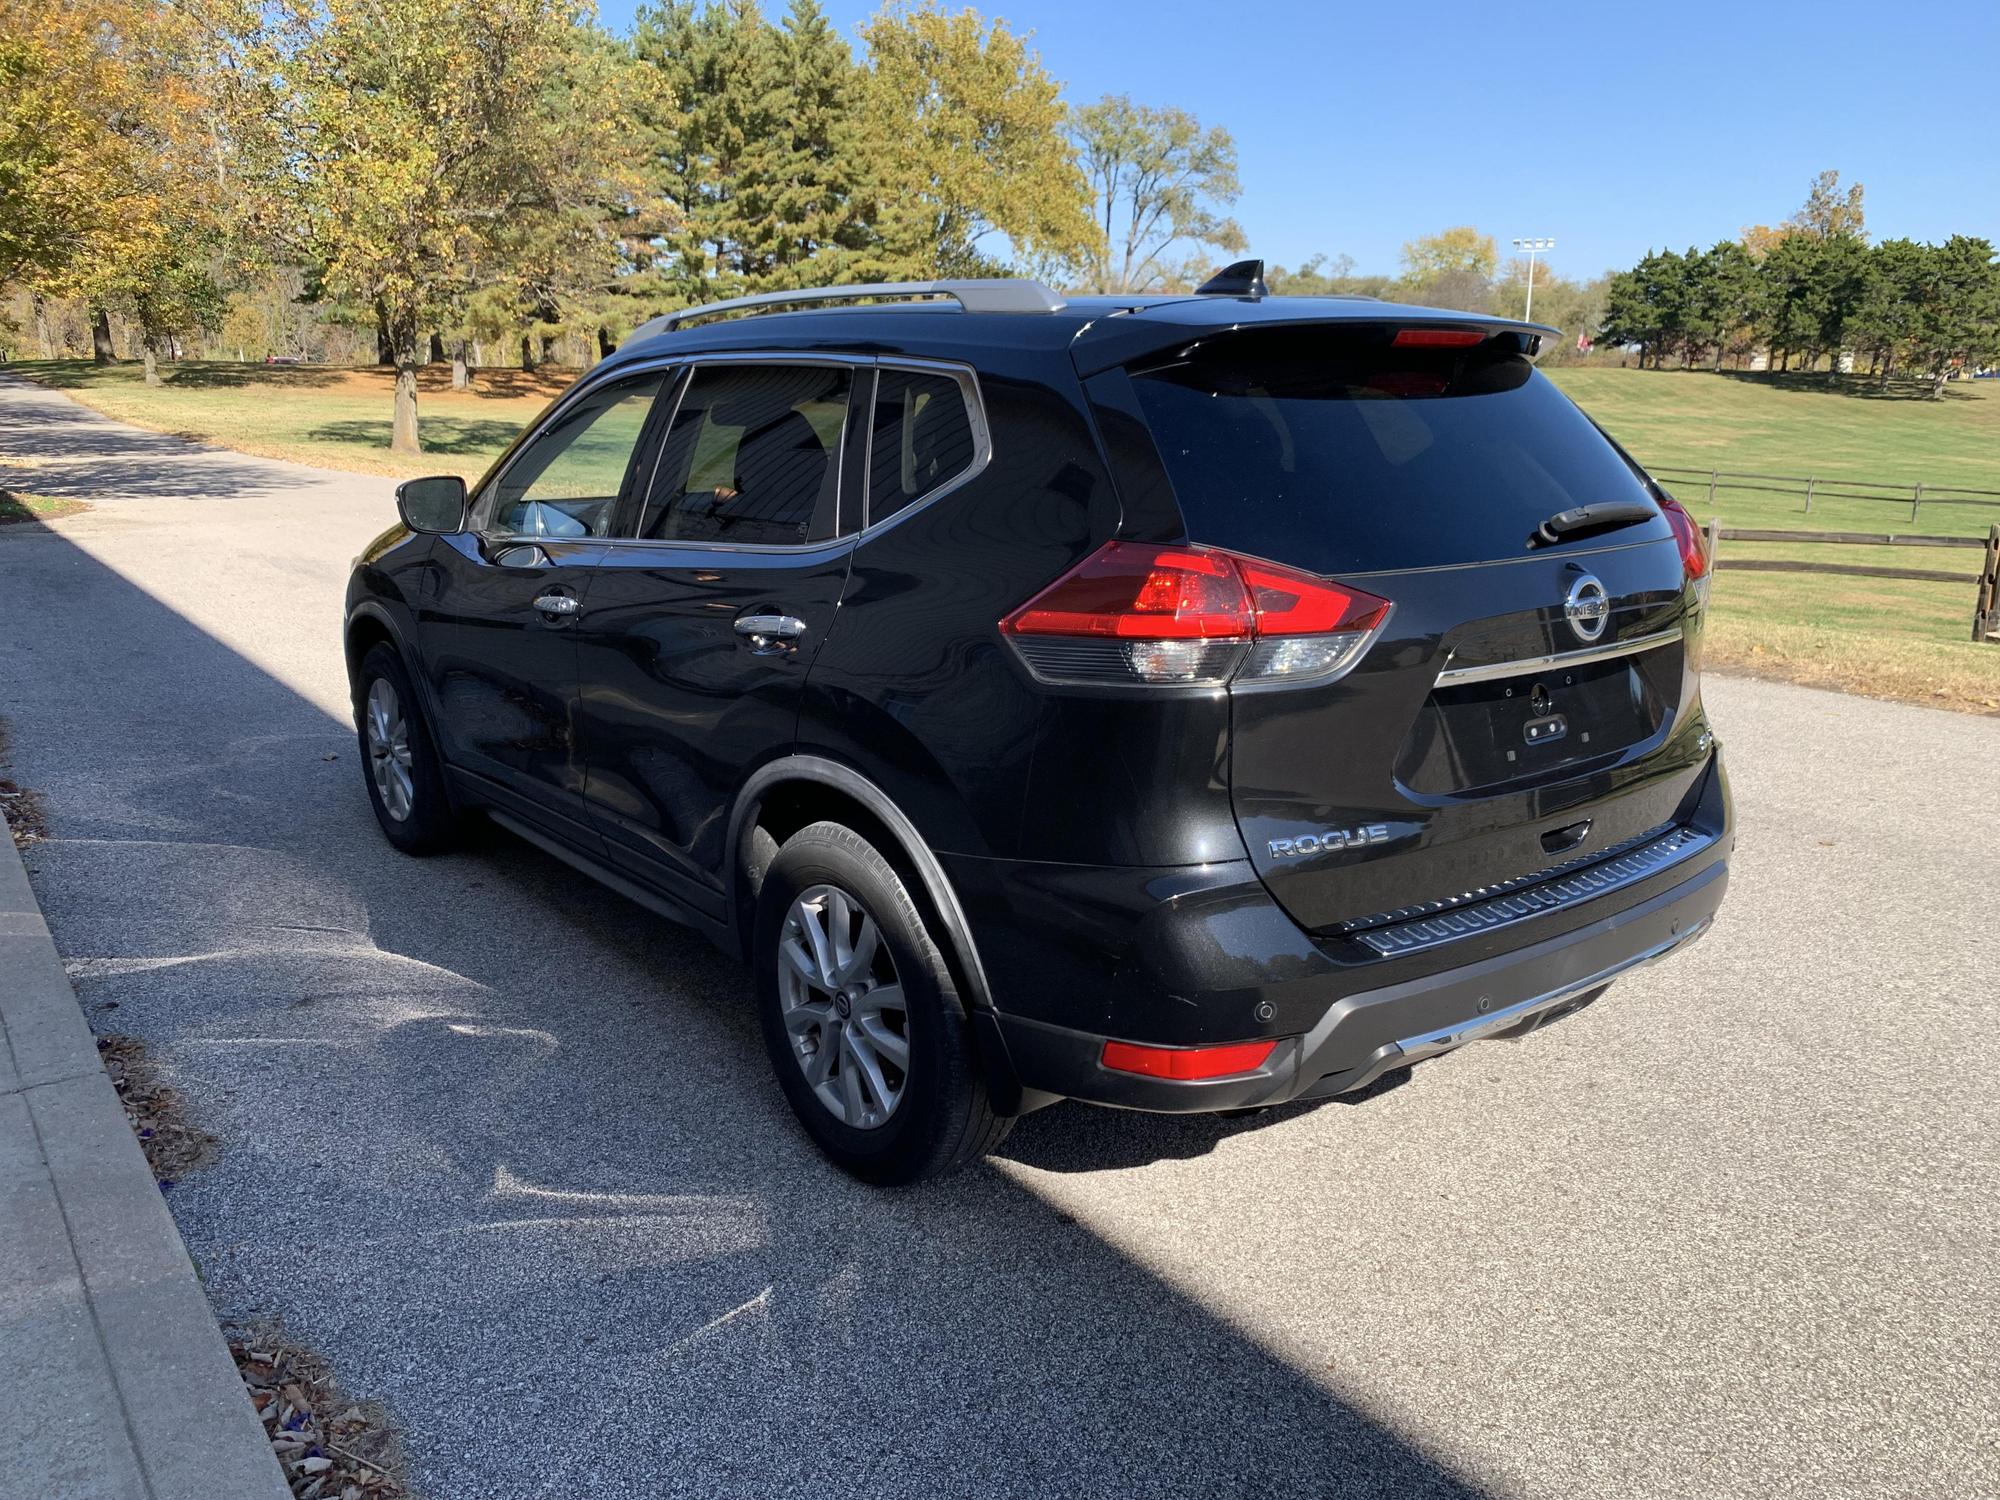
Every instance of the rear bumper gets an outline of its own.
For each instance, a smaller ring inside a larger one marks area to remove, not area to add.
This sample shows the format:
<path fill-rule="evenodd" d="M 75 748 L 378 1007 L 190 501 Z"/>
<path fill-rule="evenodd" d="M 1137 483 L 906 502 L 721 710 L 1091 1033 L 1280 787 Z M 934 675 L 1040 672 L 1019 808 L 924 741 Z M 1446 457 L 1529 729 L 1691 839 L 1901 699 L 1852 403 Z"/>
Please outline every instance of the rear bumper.
<path fill-rule="evenodd" d="M 1174 1114 L 1251 1107 L 1357 1091 L 1389 1072 L 1474 1041 L 1512 1038 L 1582 1008 L 1604 985 L 1693 941 L 1708 929 L 1726 893 L 1734 821 L 1719 755 L 1682 809 L 1681 826 L 1697 834 L 1687 856 L 1591 898 L 1486 930 L 1473 923 L 1455 940 L 1388 957 L 1349 939 L 1314 938 L 1290 920 L 1255 880 L 1231 864 L 1180 872 L 1131 872 L 1137 884 L 1121 887 L 1108 871 L 953 869 L 985 958 L 996 1009 L 977 1016 L 990 1069 L 1026 1107 L 1052 1096 Z M 1275 1039 L 1270 1059 L 1255 1072 L 1208 1080 L 1172 1080 L 1108 1070 L 1099 1061 L 1108 1038 L 1171 1047 Z"/>
<path fill-rule="evenodd" d="M 1269 1061 L 1257 1072 L 1213 1080 L 1175 1081 L 1118 1072 L 1100 1066 L 1104 1036 L 1004 1015 L 992 1018 L 1016 1073 L 1031 1090 L 1138 1110 L 1178 1113 L 1253 1107 L 1355 1091 L 1391 1071 L 1476 1041 L 1513 1039 L 1579 1008 L 1612 980 L 1671 954 L 1706 933 L 1727 889 L 1728 865 L 1719 859 L 1680 886 L 1554 939 L 1467 966 L 1345 997 L 1330 1006 L 1318 1024 L 1302 1035 L 1281 1038 Z"/>

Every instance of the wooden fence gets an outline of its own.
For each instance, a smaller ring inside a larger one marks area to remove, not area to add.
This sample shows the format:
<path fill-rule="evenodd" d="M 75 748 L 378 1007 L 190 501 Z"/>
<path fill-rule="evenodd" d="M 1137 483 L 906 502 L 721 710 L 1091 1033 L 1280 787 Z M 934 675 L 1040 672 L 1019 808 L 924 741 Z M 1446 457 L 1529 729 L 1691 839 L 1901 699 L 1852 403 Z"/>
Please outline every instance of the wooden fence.
<path fill-rule="evenodd" d="M 1863 500 L 1908 505 L 1910 521 L 1916 521 L 1924 502 L 2000 507 L 2000 491 L 1929 485 L 1920 482 L 1896 484 L 1813 476 L 1786 476 L 1737 471 L 1705 470 L 1669 467 L 1649 467 L 1648 472 L 1674 483 L 1689 480 L 1706 484 L 1709 505 L 1713 507 L 1719 493 L 1727 491 L 1754 491 L 1803 497 L 1805 512 L 1810 515 L 1815 498 Z"/>
<path fill-rule="evenodd" d="M 1757 572 L 1795 572 L 1933 582 L 1972 583 L 1977 586 L 1972 625 L 1972 639 L 1976 642 L 2000 642 L 2000 524 L 1991 525 L 1987 538 L 1935 535 L 1725 528 L 1713 518 L 1705 528 L 1711 569 L 1721 566 L 1720 545 L 1722 541 L 1979 550 L 1983 554 L 1977 573 L 1830 562 L 1803 559 L 1739 558 L 1728 561 L 1730 571 Z"/>

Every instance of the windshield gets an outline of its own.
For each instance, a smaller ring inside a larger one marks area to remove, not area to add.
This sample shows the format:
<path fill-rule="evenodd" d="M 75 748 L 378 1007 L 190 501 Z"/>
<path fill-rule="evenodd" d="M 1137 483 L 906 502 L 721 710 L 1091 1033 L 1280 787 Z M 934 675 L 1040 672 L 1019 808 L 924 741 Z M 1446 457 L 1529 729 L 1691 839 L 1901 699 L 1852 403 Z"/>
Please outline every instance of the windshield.
<path fill-rule="evenodd" d="M 1170 361 L 1133 370 L 1134 388 L 1188 524 L 1191 539 L 1329 574 L 1452 565 L 1522 556 L 1543 520 L 1579 505 L 1651 500 L 1642 478 L 1590 421 L 1502 337 L 1468 349 L 1395 348 L 1389 326 L 1309 326 L 1227 333 L 1179 350 Z M 1565 545 L 1602 545 L 1669 536 L 1664 519 L 1609 535 L 1598 533 Z"/>

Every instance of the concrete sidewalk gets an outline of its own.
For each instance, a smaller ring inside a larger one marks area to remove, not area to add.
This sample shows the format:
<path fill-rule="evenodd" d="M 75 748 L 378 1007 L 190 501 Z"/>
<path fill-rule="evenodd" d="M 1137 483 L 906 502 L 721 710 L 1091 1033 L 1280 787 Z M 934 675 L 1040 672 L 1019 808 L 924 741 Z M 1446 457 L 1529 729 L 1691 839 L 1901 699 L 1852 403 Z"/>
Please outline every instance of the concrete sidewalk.
<path fill-rule="evenodd" d="M 0 828 L 0 1500 L 280 1500 L 289 1492 L 237 1373 L 184 1247 L 98 1056 L 10 837 Z"/>

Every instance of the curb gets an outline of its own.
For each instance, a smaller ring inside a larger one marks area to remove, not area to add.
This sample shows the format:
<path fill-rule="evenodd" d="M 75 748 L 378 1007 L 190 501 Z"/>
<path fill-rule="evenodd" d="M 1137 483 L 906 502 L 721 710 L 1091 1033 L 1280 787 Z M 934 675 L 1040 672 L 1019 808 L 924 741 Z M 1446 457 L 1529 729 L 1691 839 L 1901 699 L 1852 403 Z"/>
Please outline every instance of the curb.
<path fill-rule="evenodd" d="M 186 1250 L 101 1062 L 11 837 L 0 828 L 0 1411 L 0 1500 L 125 1500 L 288 1500 L 289 1489 L 231 1358 Z"/>

